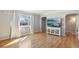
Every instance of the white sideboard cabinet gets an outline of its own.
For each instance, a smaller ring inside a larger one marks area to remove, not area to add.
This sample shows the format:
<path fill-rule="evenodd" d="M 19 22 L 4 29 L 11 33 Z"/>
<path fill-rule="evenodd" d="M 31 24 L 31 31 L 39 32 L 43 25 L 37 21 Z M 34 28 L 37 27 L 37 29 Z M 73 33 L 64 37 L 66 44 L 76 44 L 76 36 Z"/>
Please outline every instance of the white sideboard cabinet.
<path fill-rule="evenodd" d="M 47 31 L 48 34 L 59 35 L 59 36 L 62 35 L 62 27 L 63 23 L 62 22 L 62 18 L 57 18 L 59 17 L 54 18 L 50 17 L 51 18 L 47 18 L 47 23 L 46 27 Z"/>
<path fill-rule="evenodd" d="M 61 28 L 51 27 L 47 27 L 47 33 L 50 34 L 59 35 L 60 37 L 61 33 Z"/>

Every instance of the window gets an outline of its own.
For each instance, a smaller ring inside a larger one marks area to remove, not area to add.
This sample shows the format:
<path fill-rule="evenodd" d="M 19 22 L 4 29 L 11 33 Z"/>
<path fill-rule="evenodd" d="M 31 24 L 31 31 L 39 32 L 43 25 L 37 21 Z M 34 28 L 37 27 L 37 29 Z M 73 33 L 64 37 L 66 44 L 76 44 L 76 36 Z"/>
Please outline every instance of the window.
<path fill-rule="evenodd" d="M 19 17 L 19 29 L 20 35 L 24 35 L 32 33 L 31 32 L 31 23 L 30 25 L 31 16 L 29 15 L 20 14 Z"/>
<path fill-rule="evenodd" d="M 29 20 L 30 22 L 30 16 L 22 15 L 19 16 L 20 21 L 20 25 L 29 25 L 30 24 Z"/>

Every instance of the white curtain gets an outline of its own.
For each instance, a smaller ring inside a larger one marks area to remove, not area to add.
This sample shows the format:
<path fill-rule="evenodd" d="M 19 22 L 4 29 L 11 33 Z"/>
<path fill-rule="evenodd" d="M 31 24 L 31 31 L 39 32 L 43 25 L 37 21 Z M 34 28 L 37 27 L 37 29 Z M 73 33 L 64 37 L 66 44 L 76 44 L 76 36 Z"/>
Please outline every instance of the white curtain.
<path fill-rule="evenodd" d="M 77 32 L 78 38 L 79 38 L 79 15 L 77 15 L 77 21 L 76 21 L 76 32 Z M 78 40 L 79 40 L 79 39 Z"/>
<path fill-rule="evenodd" d="M 13 15 L 12 11 L 6 10 L 0 10 L 0 40 L 6 39 L 10 38 L 11 30 L 10 26 L 11 26 L 12 15 Z"/>

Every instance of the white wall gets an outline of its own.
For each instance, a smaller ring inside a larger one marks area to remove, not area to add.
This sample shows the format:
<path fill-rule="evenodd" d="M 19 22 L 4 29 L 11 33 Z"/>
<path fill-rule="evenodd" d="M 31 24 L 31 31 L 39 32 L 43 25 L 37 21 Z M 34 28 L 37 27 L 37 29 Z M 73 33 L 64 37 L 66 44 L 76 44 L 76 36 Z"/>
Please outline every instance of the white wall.
<path fill-rule="evenodd" d="M 41 25 L 40 27 L 41 24 L 40 23 L 41 19 L 40 21 L 40 15 L 34 15 L 34 32 L 40 32 L 41 31 L 40 29 Z"/>

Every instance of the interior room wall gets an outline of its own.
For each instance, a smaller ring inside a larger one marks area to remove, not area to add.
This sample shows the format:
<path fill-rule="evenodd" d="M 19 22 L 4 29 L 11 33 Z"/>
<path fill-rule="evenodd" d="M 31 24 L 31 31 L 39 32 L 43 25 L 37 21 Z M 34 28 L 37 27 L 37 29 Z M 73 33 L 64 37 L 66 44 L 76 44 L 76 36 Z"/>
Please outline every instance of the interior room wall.
<path fill-rule="evenodd" d="M 12 29 L 11 34 L 11 38 L 20 36 L 19 33 L 20 35 L 18 27 L 19 23 L 18 25 L 18 18 L 19 20 L 18 15 L 20 14 L 31 15 L 32 16 L 32 20 L 31 23 L 33 30 L 32 28 L 31 32 L 40 32 L 41 30 L 41 25 L 40 27 L 41 23 L 40 17 L 42 17 L 41 16 L 37 14 L 29 13 L 24 11 L 12 10 L 0 10 L 0 38 L 2 39 L 9 38 L 10 34 L 10 26 L 13 26 L 11 27 Z M 51 11 L 51 14 L 46 15 L 42 16 L 43 17 L 60 17 L 64 19 L 64 24 L 65 22 L 65 18 L 66 14 L 70 13 L 69 14 L 74 12 L 69 12 L 71 11 L 67 12 L 62 12 L 54 14 L 53 15 Z M 64 25 L 64 30 L 63 30 L 65 33 L 65 27 Z M 78 13 L 79 13 L 79 12 L 78 11 Z"/>
<path fill-rule="evenodd" d="M 40 24 L 41 26 L 40 21 L 41 23 L 40 15 L 34 15 L 34 32 L 40 32 L 41 30 L 40 29 L 41 27 Z"/>
<path fill-rule="evenodd" d="M 66 32 L 69 33 L 67 32 L 74 33 L 75 35 L 76 31 L 76 15 L 72 14 L 70 14 L 66 16 Z"/>

